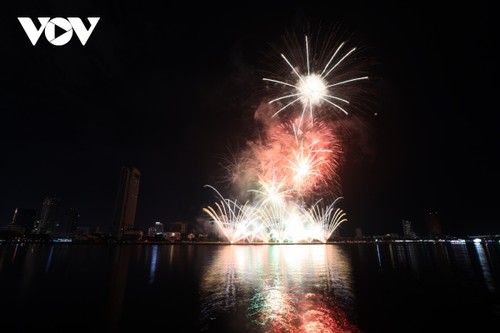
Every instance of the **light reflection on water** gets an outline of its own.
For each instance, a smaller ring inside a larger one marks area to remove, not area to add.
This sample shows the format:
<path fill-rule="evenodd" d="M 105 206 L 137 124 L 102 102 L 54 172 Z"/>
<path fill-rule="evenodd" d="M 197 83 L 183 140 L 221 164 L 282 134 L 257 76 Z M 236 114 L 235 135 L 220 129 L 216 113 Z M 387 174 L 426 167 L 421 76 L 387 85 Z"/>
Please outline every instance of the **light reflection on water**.
<path fill-rule="evenodd" d="M 486 284 L 488 288 L 492 293 L 496 291 L 496 290 L 490 269 L 488 260 L 488 256 L 485 253 L 485 251 L 482 244 L 478 243 L 475 243 L 475 248 L 477 252 L 481 269 Z"/>
<path fill-rule="evenodd" d="M 58 311 L 57 325 L 79 323 L 83 331 L 90 332 L 101 326 L 106 332 L 163 331 L 168 323 L 168 332 L 242 333 L 251 332 L 401 332 L 411 322 L 413 331 L 426 332 L 431 327 L 445 331 L 460 331 L 464 323 L 474 324 L 477 329 L 500 326 L 500 243 L 437 243 L 433 244 L 404 243 L 301 245 L 214 245 L 162 244 L 138 245 L 0 244 L 0 312 L 5 323 L 5 331 L 55 330 L 53 323 L 54 308 Z M 26 319 L 27 310 L 31 317 Z"/>
<path fill-rule="evenodd" d="M 214 331 L 214 326 L 219 327 L 221 316 L 226 323 L 228 314 L 244 315 L 248 319 L 245 327 L 239 327 L 243 331 L 260 332 L 354 332 L 359 331 L 350 316 L 353 306 L 353 296 L 351 288 L 351 266 L 340 246 L 319 245 L 291 245 L 221 246 L 216 252 L 200 284 L 204 330 Z M 231 328 L 220 326 L 221 330 Z"/>
<path fill-rule="evenodd" d="M 158 253 L 158 245 L 152 245 L 151 248 L 152 248 L 152 252 L 150 268 L 149 283 L 150 284 L 152 284 L 154 281 L 156 272 Z"/>

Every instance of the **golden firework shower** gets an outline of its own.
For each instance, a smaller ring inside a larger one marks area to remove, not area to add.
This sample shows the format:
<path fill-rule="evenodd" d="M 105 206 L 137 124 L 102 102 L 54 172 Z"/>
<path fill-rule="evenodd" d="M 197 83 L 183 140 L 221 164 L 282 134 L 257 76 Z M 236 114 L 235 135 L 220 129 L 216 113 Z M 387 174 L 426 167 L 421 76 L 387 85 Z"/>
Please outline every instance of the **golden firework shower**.
<path fill-rule="evenodd" d="M 239 184 L 248 195 L 246 200 L 241 202 L 226 198 L 212 186 L 206 185 L 217 193 L 219 200 L 214 206 L 209 206 L 203 209 L 230 243 L 241 242 L 327 242 L 341 223 L 347 222 L 346 213 L 336 205 L 342 197 L 338 171 L 342 155 L 342 145 L 335 130 L 335 116 L 347 116 L 349 101 L 337 87 L 352 85 L 357 81 L 367 80 L 368 76 L 347 77 L 348 73 L 342 73 L 343 65 L 357 48 L 347 48 L 344 41 L 328 54 L 326 62 L 317 68 L 311 60 L 316 54 L 310 54 L 309 39 L 305 35 L 305 64 L 293 63 L 281 52 L 281 57 L 288 68 L 289 76 L 282 78 L 278 75 L 263 80 L 281 89 L 278 97 L 272 97 L 265 102 L 273 109 L 259 118 L 264 128 L 259 140 L 251 141 L 239 156 L 234 156 L 232 165 L 228 168 L 232 182 Z M 325 196 L 336 198 L 330 203 L 325 203 Z M 280 117 L 287 110 L 286 120 Z M 323 112 L 332 109 L 342 112 Z"/>

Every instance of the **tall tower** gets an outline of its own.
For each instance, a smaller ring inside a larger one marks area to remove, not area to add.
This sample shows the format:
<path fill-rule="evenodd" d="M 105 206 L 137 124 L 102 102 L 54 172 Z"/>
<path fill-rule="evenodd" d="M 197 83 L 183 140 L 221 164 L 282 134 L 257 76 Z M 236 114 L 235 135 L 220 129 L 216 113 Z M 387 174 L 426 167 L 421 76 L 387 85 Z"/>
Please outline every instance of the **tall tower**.
<path fill-rule="evenodd" d="M 57 212 L 60 200 L 59 198 L 53 196 L 49 196 L 44 199 L 40 215 L 39 224 L 36 231 L 37 234 L 44 234 L 53 232 L 57 222 Z"/>
<path fill-rule="evenodd" d="M 140 180 L 140 173 L 138 169 L 131 167 L 122 167 L 119 184 L 116 201 L 113 222 L 113 237 L 119 240 L 123 237 L 123 232 L 134 229 L 134 227 Z"/>

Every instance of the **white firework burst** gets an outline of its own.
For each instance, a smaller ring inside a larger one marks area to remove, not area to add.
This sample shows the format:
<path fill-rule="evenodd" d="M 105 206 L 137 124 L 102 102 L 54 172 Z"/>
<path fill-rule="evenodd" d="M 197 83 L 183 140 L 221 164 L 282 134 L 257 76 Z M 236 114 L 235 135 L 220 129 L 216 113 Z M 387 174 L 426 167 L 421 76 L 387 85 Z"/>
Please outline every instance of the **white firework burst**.
<path fill-rule="evenodd" d="M 284 95 L 269 101 L 269 104 L 281 101 L 286 101 L 286 104 L 273 114 L 273 117 L 289 107 L 297 103 L 301 103 L 303 107 L 299 126 L 299 128 L 308 112 L 311 123 L 313 120 L 313 112 L 314 108 L 326 103 L 348 115 L 345 106 L 349 101 L 336 95 L 335 88 L 355 81 L 366 80 L 369 76 L 362 76 L 340 81 L 336 81 L 335 69 L 350 55 L 357 49 L 355 48 L 351 49 L 337 60 L 337 56 L 346 42 L 342 42 L 336 49 L 320 73 L 311 68 L 309 50 L 308 37 L 305 35 L 306 65 L 306 73 L 300 73 L 291 63 L 283 53 L 281 56 L 292 70 L 295 81 L 286 81 L 269 78 L 263 78 L 263 80 L 279 84 L 288 89 Z"/>

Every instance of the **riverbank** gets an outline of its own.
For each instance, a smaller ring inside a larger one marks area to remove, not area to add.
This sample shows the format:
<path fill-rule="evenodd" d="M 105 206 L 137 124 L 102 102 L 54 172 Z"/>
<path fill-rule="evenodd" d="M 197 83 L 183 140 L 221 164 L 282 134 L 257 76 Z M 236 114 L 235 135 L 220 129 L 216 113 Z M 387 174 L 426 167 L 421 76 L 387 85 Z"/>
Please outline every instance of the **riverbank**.
<path fill-rule="evenodd" d="M 478 243 L 500 242 L 500 235 L 488 235 L 486 236 L 470 236 L 466 238 L 446 239 L 341 239 L 329 241 L 325 243 L 321 242 L 255 242 L 251 243 L 242 241 L 233 243 L 225 241 L 161 241 L 139 240 L 127 241 L 105 240 L 83 240 L 61 239 L 38 240 L 30 239 L 18 239 L 0 240 L 0 244 L 92 244 L 115 245 L 312 245 L 335 244 L 345 244 L 368 243 L 376 244 L 399 243 L 448 243 L 455 244 Z"/>

